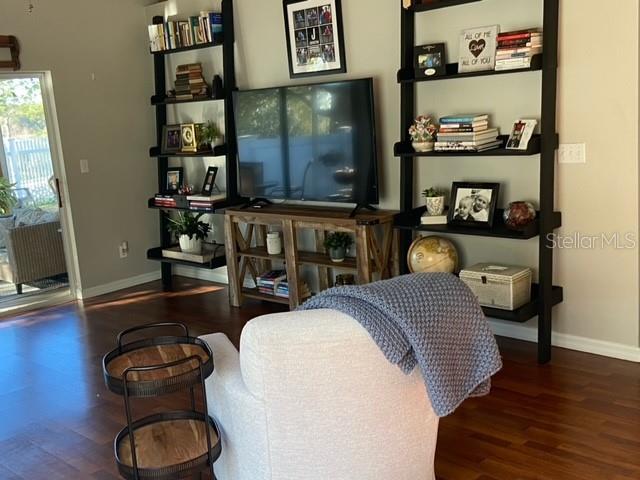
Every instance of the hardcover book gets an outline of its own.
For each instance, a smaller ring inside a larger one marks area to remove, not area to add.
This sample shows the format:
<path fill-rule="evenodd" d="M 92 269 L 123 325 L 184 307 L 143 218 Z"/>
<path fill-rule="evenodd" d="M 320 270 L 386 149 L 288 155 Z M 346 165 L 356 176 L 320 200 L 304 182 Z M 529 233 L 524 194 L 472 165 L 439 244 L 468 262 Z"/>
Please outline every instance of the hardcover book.
<path fill-rule="evenodd" d="M 495 58 L 497 43 L 497 36 L 499 32 L 499 25 L 482 27 L 464 30 L 461 35 L 460 40 L 459 61 L 459 65 L 458 69 L 459 73 L 493 70 L 495 65 Z"/>

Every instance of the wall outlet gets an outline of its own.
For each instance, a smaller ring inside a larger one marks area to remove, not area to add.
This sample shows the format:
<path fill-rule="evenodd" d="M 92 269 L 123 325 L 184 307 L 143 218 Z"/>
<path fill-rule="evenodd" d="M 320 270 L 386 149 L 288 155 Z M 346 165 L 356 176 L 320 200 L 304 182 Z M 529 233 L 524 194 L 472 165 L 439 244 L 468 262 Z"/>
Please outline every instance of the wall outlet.
<path fill-rule="evenodd" d="M 86 174 L 89 173 L 89 167 L 88 160 L 86 159 L 81 159 L 80 162 L 80 170 L 82 174 Z"/>
<path fill-rule="evenodd" d="M 561 144 L 559 148 L 558 155 L 558 159 L 559 163 L 564 164 L 586 164 L 586 144 L 582 143 L 576 144 Z"/>
<path fill-rule="evenodd" d="M 119 255 L 121 259 L 127 258 L 128 257 L 129 249 L 128 243 L 127 241 L 123 241 L 119 246 Z"/>

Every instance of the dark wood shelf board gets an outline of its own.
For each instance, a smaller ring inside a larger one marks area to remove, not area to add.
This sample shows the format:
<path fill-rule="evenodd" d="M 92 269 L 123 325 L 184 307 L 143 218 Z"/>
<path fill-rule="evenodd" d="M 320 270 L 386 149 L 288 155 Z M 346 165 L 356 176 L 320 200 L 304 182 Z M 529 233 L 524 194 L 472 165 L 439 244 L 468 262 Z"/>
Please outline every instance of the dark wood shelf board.
<path fill-rule="evenodd" d="M 408 213 L 404 214 L 400 214 L 396 216 L 395 224 L 397 228 L 409 230 L 429 232 L 445 234 L 477 236 L 501 238 L 520 240 L 528 240 L 539 236 L 539 221 L 537 220 L 528 226 L 523 230 L 512 230 L 505 225 L 503 219 L 503 210 L 497 209 L 494 219 L 494 225 L 490 229 L 482 228 L 453 225 L 424 225 L 420 224 L 420 217 L 425 212 L 425 207 L 420 207 Z M 562 223 L 562 217 L 560 212 L 554 212 L 553 225 L 553 229 L 559 228 Z"/>
<path fill-rule="evenodd" d="M 528 321 L 537 316 L 540 308 L 539 301 L 539 284 L 532 284 L 532 297 L 530 302 L 513 311 L 502 310 L 489 307 L 482 307 L 486 316 L 489 317 L 512 322 L 523 323 Z M 552 295 L 552 305 L 554 306 L 563 302 L 563 288 L 558 286 L 553 286 Z"/>
<path fill-rule="evenodd" d="M 409 141 L 403 142 L 399 142 L 394 145 L 394 155 L 398 157 L 474 157 L 515 156 L 529 156 L 536 155 L 541 153 L 541 136 L 537 134 L 530 139 L 527 150 L 509 150 L 504 147 L 508 139 L 508 135 L 500 135 L 503 147 L 481 152 L 459 151 L 444 151 L 416 152 Z"/>
<path fill-rule="evenodd" d="M 155 158 L 167 158 L 171 157 L 182 158 L 214 157 L 222 156 L 226 155 L 228 150 L 226 144 L 222 145 L 216 146 L 213 151 L 209 150 L 205 151 L 200 151 L 195 153 L 175 152 L 162 152 L 160 147 L 151 147 L 149 153 L 150 157 Z"/>
<path fill-rule="evenodd" d="M 287 305 L 289 305 L 289 299 L 261 293 L 257 288 L 248 288 L 244 287 L 246 288 L 242 288 L 242 295 L 249 298 L 265 301 L 277 303 Z"/>
<path fill-rule="evenodd" d="M 224 247 L 222 245 L 219 250 L 222 254 L 214 258 L 209 262 L 203 264 L 165 257 L 162 254 L 163 247 L 158 247 L 152 248 L 147 251 L 147 259 L 161 262 L 187 266 L 195 268 L 206 269 L 214 269 L 226 266 L 226 260 Z"/>
<path fill-rule="evenodd" d="M 201 96 L 193 99 L 185 100 L 177 100 L 176 98 L 159 95 L 152 96 L 150 101 L 152 105 L 156 106 L 161 105 L 169 105 L 190 103 L 194 103 L 215 101 L 224 100 L 224 96 L 220 97 L 205 96 Z"/>
<path fill-rule="evenodd" d="M 465 4 L 474 3 L 482 0 L 441 0 L 435 3 L 415 5 L 408 9 L 415 12 L 422 12 L 451 7 Z"/>
<path fill-rule="evenodd" d="M 196 213 L 215 213 L 220 210 L 241 204 L 245 201 L 243 200 L 237 200 L 225 199 L 214 203 L 212 209 L 195 209 L 187 208 L 171 207 L 159 206 L 155 205 L 154 198 L 150 198 L 148 201 L 148 208 L 152 209 L 163 210 L 190 211 Z"/>
<path fill-rule="evenodd" d="M 501 70 L 497 71 L 493 70 L 461 73 L 458 72 L 458 63 L 446 64 L 446 75 L 427 77 L 415 77 L 415 68 L 405 68 L 398 71 L 397 76 L 398 83 L 410 83 L 468 78 L 477 77 L 531 72 L 536 71 L 541 71 L 543 64 L 543 54 L 537 54 L 532 56 L 531 67 L 508 70 Z"/>
<path fill-rule="evenodd" d="M 355 257 L 346 257 L 343 262 L 333 262 L 328 255 L 316 252 L 300 251 L 298 253 L 298 263 L 307 265 L 322 266 L 357 271 L 357 265 Z M 284 261 L 285 257 L 284 253 L 273 255 L 269 255 L 265 247 L 254 247 L 237 253 L 241 256 L 255 258 Z"/>
<path fill-rule="evenodd" d="M 218 34 L 214 36 L 214 41 L 190 46 L 171 49 L 154 52 L 149 52 L 155 55 L 166 55 L 183 52 L 202 49 L 209 48 L 222 45 L 224 40 L 223 34 Z"/>

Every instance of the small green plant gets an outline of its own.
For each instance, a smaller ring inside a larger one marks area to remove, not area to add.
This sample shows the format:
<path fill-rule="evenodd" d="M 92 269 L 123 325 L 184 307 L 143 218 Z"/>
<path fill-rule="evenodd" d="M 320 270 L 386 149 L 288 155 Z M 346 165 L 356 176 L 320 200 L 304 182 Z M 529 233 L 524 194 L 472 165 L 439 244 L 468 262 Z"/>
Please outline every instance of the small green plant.
<path fill-rule="evenodd" d="M 205 213 L 201 213 L 195 216 L 190 212 L 186 212 L 179 212 L 177 219 L 169 219 L 168 229 L 178 237 L 185 235 L 187 235 L 191 241 L 194 236 L 198 239 L 205 239 L 211 229 L 209 223 L 201 222 L 200 219 Z"/>
<path fill-rule="evenodd" d="M 222 137 L 222 133 L 220 129 L 216 123 L 212 121 L 208 121 L 205 125 L 202 126 L 202 139 L 206 142 L 210 143 L 210 144 L 214 142 L 218 139 Z"/>
<path fill-rule="evenodd" d="M 350 235 L 344 232 L 333 232 L 328 235 L 324 241 L 325 248 L 332 249 L 336 249 L 343 248 L 348 249 L 352 245 L 353 241 Z"/>
<path fill-rule="evenodd" d="M 9 215 L 14 207 L 17 205 L 18 201 L 14 191 L 15 184 L 11 184 L 9 180 L 5 177 L 0 177 L 0 215 Z"/>
<path fill-rule="evenodd" d="M 422 191 L 422 197 L 427 198 L 440 197 L 445 195 L 444 191 L 437 189 L 433 187 L 431 187 Z"/>

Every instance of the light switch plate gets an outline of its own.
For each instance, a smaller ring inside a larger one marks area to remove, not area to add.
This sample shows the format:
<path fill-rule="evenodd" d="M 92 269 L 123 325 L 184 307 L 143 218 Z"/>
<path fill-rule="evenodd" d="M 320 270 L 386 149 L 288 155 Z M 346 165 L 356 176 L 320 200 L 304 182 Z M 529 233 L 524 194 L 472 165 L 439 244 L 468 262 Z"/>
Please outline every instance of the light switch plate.
<path fill-rule="evenodd" d="M 558 155 L 558 159 L 559 163 L 564 164 L 586 164 L 586 144 L 582 143 L 575 144 L 561 144 L 559 148 Z"/>
<path fill-rule="evenodd" d="M 80 169 L 82 174 L 86 174 L 89 173 L 89 167 L 88 160 L 86 159 L 81 159 L 80 162 Z"/>

